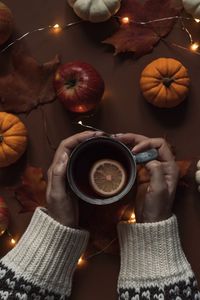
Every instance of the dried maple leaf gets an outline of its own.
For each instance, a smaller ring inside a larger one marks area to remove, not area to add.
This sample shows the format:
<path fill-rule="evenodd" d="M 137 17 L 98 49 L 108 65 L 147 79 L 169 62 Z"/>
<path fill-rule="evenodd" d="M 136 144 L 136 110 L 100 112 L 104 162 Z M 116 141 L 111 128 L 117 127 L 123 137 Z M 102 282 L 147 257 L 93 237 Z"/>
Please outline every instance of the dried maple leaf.
<path fill-rule="evenodd" d="M 53 86 L 53 76 L 56 69 L 59 63 L 59 59 L 57 55 L 53 60 L 43 64 L 39 65 L 36 60 L 27 53 L 28 52 L 20 47 L 16 50 L 12 52 L 12 60 L 13 70 L 8 74 L 0 77 L 0 99 L 2 107 L 5 111 L 10 112 L 19 113 L 24 112 L 28 112 L 39 105 L 53 101 L 55 98 L 55 92 Z"/>
<path fill-rule="evenodd" d="M 127 0 L 122 2 L 121 8 L 117 15 L 120 18 L 125 16 L 134 21 L 127 24 L 121 24 L 118 30 L 110 37 L 103 41 L 103 43 L 112 44 L 115 48 L 115 54 L 122 52 L 134 52 L 137 57 L 138 57 L 150 52 L 162 37 L 164 37 L 170 32 L 173 27 L 174 23 L 173 19 L 165 20 L 167 21 L 149 23 L 145 25 L 137 24 L 134 22 L 146 22 L 151 21 L 157 19 L 175 16 L 182 10 L 182 3 L 172 0 L 147 0 L 144 4 L 136 0 Z"/>
<path fill-rule="evenodd" d="M 39 206 L 45 206 L 46 198 L 46 181 L 44 180 L 43 173 L 42 169 L 29 166 L 28 166 L 22 176 L 21 181 L 21 185 L 19 186 L 14 190 L 16 198 L 21 205 L 22 207 L 20 213 L 30 212 L 34 212 L 35 208 Z"/>
<path fill-rule="evenodd" d="M 190 169 L 192 163 L 191 161 L 183 160 L 181 161 L 177 161 L 178 167 L 179 165 L 180 173 L 180 177 L 181 179 L 188 175 L 188 173 Z"/>
<path fill-rule="evenodd" d="M 150 179 L 150 177 L 147 169 L 143 166 L 139 166 L 138 168 L 137 181 L 138 184 L 148 183 Z M 183 160 L 181 161 L 177 161 L 178 167 L 179 165 L 180 173 L 180 180 L 182 180 L 188 173 L 191 165 L 191 161 L 187 160 Z"/>

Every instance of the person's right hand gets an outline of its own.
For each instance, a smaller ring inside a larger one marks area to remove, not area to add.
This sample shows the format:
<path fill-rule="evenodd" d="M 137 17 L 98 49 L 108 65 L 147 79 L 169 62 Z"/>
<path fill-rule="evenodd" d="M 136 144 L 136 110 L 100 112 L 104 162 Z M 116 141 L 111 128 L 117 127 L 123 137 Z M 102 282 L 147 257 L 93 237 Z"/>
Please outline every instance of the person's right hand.
<path fill-rule="evenodd" d="M 48 171 L 48 175 L 47 194 L 46 193 L 47 202 L 48 214 L 57 221 L 66 226 L 71 227 L 77 227 L 78 223 L 78 204 L 76 199 L 72 199 L 66 187 L 66 173 L 68 160 L 71 153 L 74 148 L 81 143 L 86 140 L 93 137 L 102 136 L 103 134 L 102 132 L 86 131 L 69 137 L 61 142 L 56 152 L 52 163 Z"/>
<path fill-rule="evenodd" d="M 148 138 L 144 136 L 130 133 L 125 134 L 120 134 L 115 136 L 116 139 L 126 144 L 134 146 L 132 150 L 136 154 L 147 150 L 151 148 L 156 148 L 158 151 L 158 159 L 147 163 L 145 166 L 149 172 L 150 177 L 150 181 L 148 185 L 145 185 L 145 191 L 143 186 L 138 188 L 138 192 L 140 195 L 140 197 L 136 197 L 135 209 L 136 217 L 137 222 L 156 222 L 167 219 L 171 216 L 172 212 L 172 208 L 175 196 L 176 188 L 179 175 L 179 170 L 173 155 L 170 150 L 165 140 L 161 138 Z M 142 191 L 139 189 L 142 188 Z"/>

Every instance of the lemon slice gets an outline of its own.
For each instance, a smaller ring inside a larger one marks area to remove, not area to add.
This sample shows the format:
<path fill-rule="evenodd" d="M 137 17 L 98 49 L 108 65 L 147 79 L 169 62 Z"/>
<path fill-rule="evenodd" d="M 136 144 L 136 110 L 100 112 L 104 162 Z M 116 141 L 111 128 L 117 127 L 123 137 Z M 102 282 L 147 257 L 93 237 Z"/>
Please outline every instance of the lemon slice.
<path fill-rule="evenodd" d="M 90 171 L 90 183 L 96 193 L 102 196 L 106 197 L 113 196 L 120 192 L 123 188 L 125 186 L 127 177 L 126 172 L 123 166 L 117 161 L 109 159 L 103 159 L 98 161 L 92 166 L 92 167 Z"/>

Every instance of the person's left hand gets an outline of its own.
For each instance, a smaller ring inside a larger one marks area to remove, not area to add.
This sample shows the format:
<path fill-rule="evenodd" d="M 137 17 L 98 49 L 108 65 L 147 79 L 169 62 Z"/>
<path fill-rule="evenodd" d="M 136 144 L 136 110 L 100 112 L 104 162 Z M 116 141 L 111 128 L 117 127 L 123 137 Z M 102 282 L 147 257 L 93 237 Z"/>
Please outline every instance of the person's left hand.
<path fill-rule="evenodd" d="M 71 152 L 77 145 L 86 140 L 90 138 L 103 135 L 103 132 L 86 131 L 81 133 L 74 135 L 62 141 L 57 150 L 54 157 L 53 162 L 48 171 L 48 175 L 47 194 L 46 193 L 48 214 L 53 218 L 62 224 L 69 227 L 74 227 L 78 226 L 78 208 L 77 201 L 74 199 L 72 200 L 69 193 L 66 189 L 67 184 L 66 171 L 69 156 Z"/>
<path fill-rule="evenodd" d="M 145 165 L 149 173 L 150 179 L 149 183 L 144 185 L 138 186 L 138 189 L 135 204 L 135 208 L 136 218 L 137 222 L 156 222 L 164 220 L 168 218 L 172 215 L 172 208 L 175 196 L 176 189 L 177 183 L 179 176 L 179 170 L 172 153 L 167 143 L 164 139 L 160 138 L 149 138 L 144 136 L 131 133 L 116 135 L 115 138 L 120 141 L 133 147 L 132 151 L 136 154 L 147 150 L 152 148 L 156 148 L 158 152 L 158 158 L 155 160 L 149 162 Z"/>

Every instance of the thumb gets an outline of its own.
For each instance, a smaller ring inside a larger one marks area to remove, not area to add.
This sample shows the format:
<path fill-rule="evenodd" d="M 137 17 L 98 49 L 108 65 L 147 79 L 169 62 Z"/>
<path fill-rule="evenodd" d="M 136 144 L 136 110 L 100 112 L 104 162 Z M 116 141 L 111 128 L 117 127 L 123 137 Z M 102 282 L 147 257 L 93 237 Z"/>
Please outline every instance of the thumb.
<path fill-rule="evenodd" d="M 166 188 L 166 184 L 163 167 L 161 162 L 155 160 L 146 164 L 146 167 L 150 174 L 150 181 L 149 188 L 147 192 L 159 192 Z"/>

